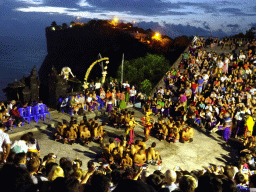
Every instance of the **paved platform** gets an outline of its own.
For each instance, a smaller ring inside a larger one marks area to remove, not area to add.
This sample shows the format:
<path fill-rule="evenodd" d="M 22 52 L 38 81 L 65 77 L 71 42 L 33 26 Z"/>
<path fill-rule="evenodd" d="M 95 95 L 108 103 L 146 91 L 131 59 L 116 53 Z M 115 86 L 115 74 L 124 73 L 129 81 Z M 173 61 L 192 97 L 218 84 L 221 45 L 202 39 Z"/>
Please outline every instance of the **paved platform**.
<path fill-rule="evenodd" d="M 147 146 L 150 146 L 153 141 L 157 143 L 156 149 L 160 154 L 163 160 L 162 169 L 164 171 L 168 169 L 172 169 L 177 166 L 189 171 L 197 169 L 201 169 L 210 165 L 225 165 L 225 162 L 237 160 L 238 150 L 231 147 L 225 147 L 222 138 L 218 134 L 214 133 L 211 135 L 206 134 L 203 130 L 194 129 L 194 142 L 185 144 L 181 143 L 172 144 L 165 141 L 160 141 L 153 137 L 150 137 L 150 140 L 146 142 Z M 62 157 L 79 158 L 83 160 L 83 168 L 86 168 L 86 163 L 90 160 L 96 160 L 101 151 L 100 144 L 92 142 L 87 146 L 82 146 L 79 144 L 69 145 L 54 141 L 52 136 L 55 131 L 55 125 L 63 119 L 70 120 L 71 116 L 66 114 L 60 113 L 56 111 L 51 111 L 51 120 L 49 120 L 47 116 L 45 123 L 40 119 L 38 124 L 33 122 L 30 125 L 26 124 L 21 128 L 14 129 L 14 133 L 10 133 L 10 137 L 12 141 L 19 139 L 22 134 L 29 131 L 34 131 L 35 136 L 38 140 L 41 148 L 41 156 L 47 155 L 48 153 L 53 152 L 58 156 L 57 161 Z M 109 137 L 117 137 L 125 134 L 125 129 L 117 129 L 108 125 L 104 128 L 107 132 L 107 136 L 104 140 L 104 143 L 108 141 Z M 135 126 L 135 139 L 142 139 L 144 135 L 143 127 Z M 143 115 L 141 111 L 133 108 L 129 108 L 129 111 L 134 111 L 137 122 L 141 123 L 141 118 Z M 99 123 L 107 121 L 107 115 L 102 114 L 98 120 Z M 159 167 L 150 165 L 149 168 L 149 172 L 152 172 Z"/>

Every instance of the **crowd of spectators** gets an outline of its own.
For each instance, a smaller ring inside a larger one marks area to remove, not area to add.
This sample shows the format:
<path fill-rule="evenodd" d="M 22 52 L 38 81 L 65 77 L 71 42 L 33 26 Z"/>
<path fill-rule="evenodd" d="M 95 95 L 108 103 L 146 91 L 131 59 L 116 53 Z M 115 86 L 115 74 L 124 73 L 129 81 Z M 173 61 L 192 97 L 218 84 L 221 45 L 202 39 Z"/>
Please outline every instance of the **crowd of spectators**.
<path fill-rule="evenodd" d="M 202 192 L 206 191 L 215 192 L 227 192 L 252 191 L 256 186 L 255 163 L 256 148 L 252 147 L 247 150 L 241 151 L 241 155 L 239 160 L 235 165 L 217 166 L 213 165 L 201 170 L 186 171 L 179 167 L 170 168 L 166 171 L 161 171 L 161 165 L 154 171 L 150 173 L 144 163 L 141 167 L 139 162 L 136 163 L 138 156 L 145 155 L 143 151 L 146 147 L 144 142 L 136 141 L 135 145 L 129 149 L 122 146 L 125 140 L 119 140 L 117 147 L 111 137 L 108 147 L 103 146 L 102 158 L 99 158 L 99 166 L 96 166 L 95 161 L 88 161 L 86 170 L 81 168 L 83 161 L 79 159 L 72 159 L 68 157 L 61 157 L 57 162 L 57 154 L 50 153 L 42 158 L 40 155 L 40 150 L 39 145 L 32 133 L 25 134 L 21 136 L 20 140 L 11 143 L 8 135 L 4 132 L 5 128 L 1 123 L 0 130 L 1 145 L 0 152 L 0 182 L 2 191 L 28 192 L 38 191 L 42 192 L 57 191 L 73 192 L 88 191 L 106 192 L 147 191 L 155 192 L 153 191 L 196 192 Z M 114 157 L 118 156 L 121 148 L 123 151 L 123 157 L 119 159 L 121 163 L 116 163 L 117 159 L 113 157 L 113 161 L 103 161 L 104 155 L 110 154 Z M 156 145 L 153 143 L 147 150 L 146 157 Z M 131 158 L 132 153 L 134 153 L 134 159 Z"/>

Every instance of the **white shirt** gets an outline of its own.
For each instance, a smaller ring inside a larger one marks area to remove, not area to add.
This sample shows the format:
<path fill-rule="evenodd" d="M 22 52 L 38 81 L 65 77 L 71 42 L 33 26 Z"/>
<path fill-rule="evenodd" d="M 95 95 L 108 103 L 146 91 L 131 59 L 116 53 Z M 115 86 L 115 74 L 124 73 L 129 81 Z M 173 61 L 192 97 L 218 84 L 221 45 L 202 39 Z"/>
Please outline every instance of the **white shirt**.
<path fill-rule="evenodd" d="M 228 77 L 224 76 L 219 79 L 223 82 L 224 82 L 224 81 L 228 79 L 226 78 Z"/>
<path fill-rule="evenodd" d="M 3 152 L 3 150 L 2 146 L 5 144 L 11 144 L 11 142 L 8 134 L 4 133 L 0 128 L 0 152 Z"/>
<path fill-rule="evenodd" d="M 131 89 L 130 92 L 130 96 L 135 96 L 136 94 L 136 90 Z"/>
<path fill-rule="evenodd" d="M 101 83 L 99 82 L 95 84 L 95 89 L 100 89 L 101 87 Z"/>
<path fill-rule="evenodd" d="M 224 63 L 222 61 L 218 63 L 218 68 L 222 68 L 224 65 Z"/>
<path fill-rule="evenodd" d="M 87 100 L 89 102 L 93 101 L 92 100 L 92 97 L 88 97 Z"/>
<path fill-rule="evenodd" d="M 240 55 L 239 58 L 241 60 L 245 60 L 246 56 L 244 55 Z"/>
<path fill-rule="evenodd" d="M 246 74 L 252 74 L 252 70 L 250 69 L 248 69 L 244 72 L 246 72 Z"/>
<path fill-rule="evenodd" d="M 206 73 L 203 77 L 204 81 L 207 82 L 209 78 L 209 75 L 207 74 Z"/>
<path fill-rule="evenodd" d="M 256 90 L 255 88 L 251 88 L 253 89 L 250 89 L 251 94 L 254 95 L 254 94 Z"/>
<path fill-rule="evenodd" d="M 131 86 L 127 83 L 123 83 L 124 88 L 130 87 Z"/>
<path fill-rule="evenodd" d="M 160 94 L 164 95 L 164 89 L 160 89 L 159 91 L 158 89 L 158 93 L 162 93 Z"/>
<path fill-rule="evenodd" d="M 81 98 L 81 95 L 78 99 L 79 104 L 80 103 L 84 103 L 85 101 L 85 97 L 83 95 Z"/>

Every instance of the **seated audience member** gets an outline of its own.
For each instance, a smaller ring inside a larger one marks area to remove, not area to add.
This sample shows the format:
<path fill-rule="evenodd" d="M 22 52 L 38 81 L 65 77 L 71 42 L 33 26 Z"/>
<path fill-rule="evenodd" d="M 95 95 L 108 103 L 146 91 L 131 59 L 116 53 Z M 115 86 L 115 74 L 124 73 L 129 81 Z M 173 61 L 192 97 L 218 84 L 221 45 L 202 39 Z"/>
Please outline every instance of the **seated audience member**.
<path fill-rule="evenodd" d="M 19 127 L 21 127 L 22 122 L 24 122 L 23 116 L 22 118 L 21 115 L 19 111 L 18 110 L 17 106 L 15 105 L 14 105 L 12 110 L 10 112 L 11 116 L 12 114 L 14 118 L 15 119 L 14 124 Z"/>
<path fill-rule="evenodd" d="M 79 108 L 78 105 L 78 101 L 75 96 L 71 96 L 70 105 L 71 109 L 73 109 L 74 116 L 75 115 L 79 114 L 78 113 Z"/>
<path fill-rule="evenodd" d="M 149 175 L 146 179 L 146 183 L 151 186 L 157 191 L 159 191 L 162 187 L 163 185 L 163 181 L 159 175 L 155 174 L 153 174 Z"/>
<path fill-rule="evenodd" d="M 84 107 L 86 103 L 85 97 L 84 97 L 82 93 L 81 93 L 79 98 L 78 99 L 78 106 L 84 110 L 85 110 Z"/>
<path fill-rule="evenodd" d="M 239 172 L 237 173 L 236 174 L 234 179 L 238 190 L 239 191 L 248 192 L 250 191 L 248 187 L 246 186 L 246 182 L 244 174 L 243 174 Z"/>

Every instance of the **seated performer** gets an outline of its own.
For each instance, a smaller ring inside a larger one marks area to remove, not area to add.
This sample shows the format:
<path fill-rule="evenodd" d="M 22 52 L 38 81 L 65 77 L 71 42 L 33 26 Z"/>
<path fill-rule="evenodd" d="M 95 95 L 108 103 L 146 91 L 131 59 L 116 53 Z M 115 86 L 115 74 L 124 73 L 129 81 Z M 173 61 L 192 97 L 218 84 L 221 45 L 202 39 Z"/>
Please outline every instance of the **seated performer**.
<path fill-rule="evenodd" d="M 151 145 L 151 147 L 149 147 L 146 151 L 147 159 L 147 163 L 150 163 L 154 165 L 157 163 L 159 164 L 160 156 L 159 158 L 159 153 L 155 151 L 156 144 L 154 141 Z"/>
<path fill-rule="evenodd" d="M 67 143 L 71 144 L 72 146 L 74 144 L 76 139 L 77 139 L 77 134 L 74 129 L 75 129 L 72 125 L 67 132 L 66 134 L 66 138 L 64 140 L 64 144 Z"/>
<path fill-rule="evenodd" d="M 185 128 L 182 132 L 181 142 L 183 143 L 192 142 L 193 141 L 194 131 L 193 133 L 193 128 L 189 126 Z"/>
<path fill-rule="evenodd" d="M 158 138 L 160 141 L 165 140 L 168 135 L 168 130 L 166 124 L 164 124 L 166 123 L 162 124 L 159 130 L 159 137 Z"/>
<path fill-rule="evenodd" d="M 112 154 L 113 150 L 116 146 L 114 142 L 114 140 L 115 139 L 111 138 L 109 139 L 109 143 L 110 143 L 108 148 L 109 154 Z"/>
<path fill-rule="evenodd" d="M 146 160 L 147 160 L 146 155 L 144 150 L 140 150 L 139 152 L 134 155 L 134 164 L 138 166 L 143 166 L 145 164 Z"/>
<path fill-rule="evenodd" d="M 59 140 L 63 140 L 64 139 L 65 129 L 62 123 L 60 122 L 59 121 L 57 128 L 57 130 L 54 136 L 55 136 L 55 141 Z"/>
<path fill-rule="evenodd" d="M 90 131 L 89 131 L 88 127 L 84 127 L 84 130 L 80 132 L 80 138 L 79 138 L 81 145 L 83 145 L 87 144 L 88 145 L 90 141 L 91 135 Z"/>
<path fill-rule="evenodd" d="M 109 118 L 109 123 L 110 121 L 111 125 L 112 123 L 115 128 L 117 125 L 117 110 L 114 108 L 111 112 L 111 114 Z"/>
<path fill-rule="evenodd" d="M 124 156 L 121 161 L 121 166 L 124 167 L 128 167 L 126 166 L 131 167 L 133 165 L 133 161 L 131 157 L 130 157 L 128 152 L 126 152 L 125 151 Z"/>
<path fill-rule="evenodd" d="M 155 123 L 155 121 L 151 116 L 150 118 L 149 113 L 145 113 L 147 114 L 141 119 L 143 123 L 144 127 L 145 141 L 147 141 L 149 137 L 151 128 L 152 128 Z M 153 121 L 153 123 L 150 122 L 151 118 Z"/>

